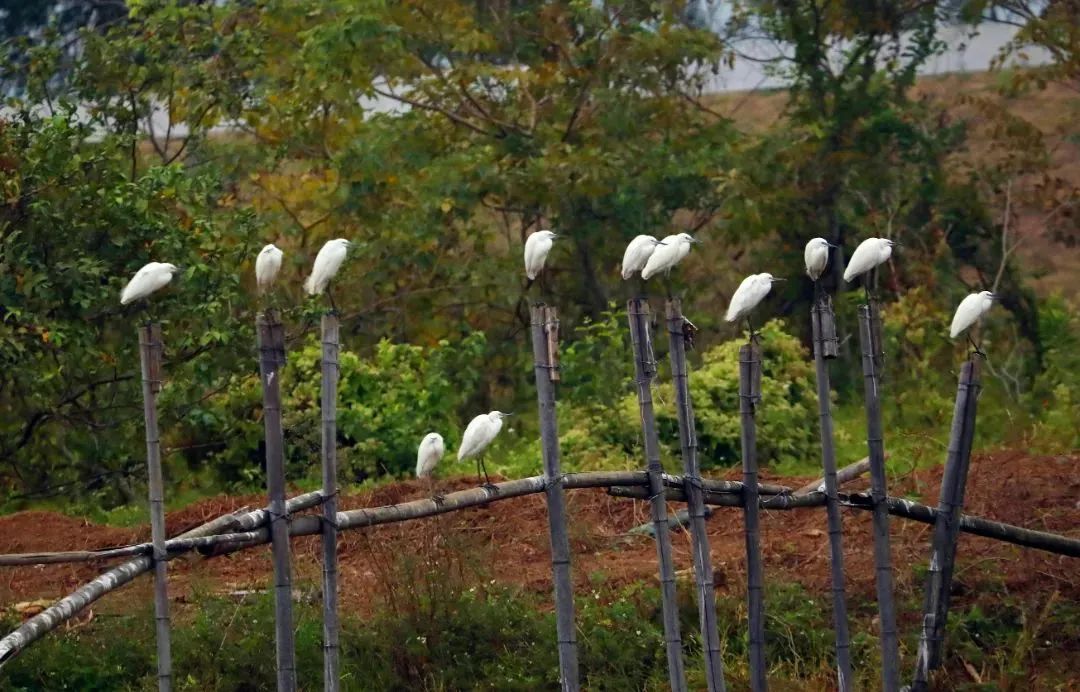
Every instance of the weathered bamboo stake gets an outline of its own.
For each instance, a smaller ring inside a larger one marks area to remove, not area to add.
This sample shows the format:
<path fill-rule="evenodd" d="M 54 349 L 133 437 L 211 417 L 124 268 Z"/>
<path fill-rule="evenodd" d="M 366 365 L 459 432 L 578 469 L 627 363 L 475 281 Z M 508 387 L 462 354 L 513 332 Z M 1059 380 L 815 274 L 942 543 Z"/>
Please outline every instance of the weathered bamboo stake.
<path fill-rule="evenodd" d="M 873 517 L 873 529 L 876 587 L 880 621 L 883 689 L 887 692 L 898 692 L 900 687 L 898 643 L 893 588 L 888 512 L 885 500 L 887 496 L 887 483 L 879 393 L 880 387 L 878 364 L 881 360 L 881 347 L 874 339 L 874 307 L 862 304 L 859 308 L 859 331 L 867 423 L 867 441 L 871 467 L 871 494 L 875 501 Z"/>
<path fill-rule="evenodd" d="M 690 397 L 685 347 L 688 336 L 685 330 L 692 328 L 681 312 L 681 302 L 677 297 L 667 301 L 666 309 L 669 337 L 669 356 L 671 363 L 680 435 L 680 444 L 686 483 L 685 488 L 687 496 L 693 552 L 693 561 L 698 603 L 700 630 L 703 643 L 708 692 L 721 692 L 726 689 L 723 671 L 721 644 L 718 630 L 713 569 L 711 563 L 711 553 L 705 521 L 706 515 L 697 454 L 697 442 L 692 402 Z"/>
<path fill-rule="evenodd" d="M 761 352 L 751 338 L 751 342 L 741 347 L 739 353 L 739 394 L 741 425 L 741 441 L 743 465 L 743 499 L 747 566 L 747 592 L 749 631 L 750 687 L 753 692 L 762 692 L 768 687 L 766 678 L 764 588 L 763 564 L 760 546 L 760 525 L 756 446 L 755 405 L 761 397 L 756 385 L 760 382 Z"/>
<path fill-rule="evenodd" d="M 657 432 L 651 390 L 652 379 L 655 375 L 655 365 L 648 323 L 648 303 L 641 298 L 628 301 L 628 313 L 634 358 L 635 376 L 642 426 L 651 500 L 651 512 L 654 525 L 660 576 L 663 617 L 670 687 L 675 692 L 683 692 L 687 689 L 680 631 L 675 578 L 670 534 L 667 530 L 667 513 Z"/>
<path fill-rule="evenodd" d="M 169 604 L 167 588 L 167 555 L 164 545 L 166 538 L 160 444 L 156 404 L 156 397 L 161 388 L 161 358 L 163 346 L 161 336 L 161 327 L 159 323 L 149 322 L 139 329 L 141 365 L 148 472 L 148 482 L 153 553 L 155 624 L 157 651 L 157 674 L 159 691 L 166 692 L 172 688 L 172 673 Z"/>
<path fill-rule="evenodd" d="M 297 688 L 292 607 L 292 591 L 288 515 L 286 509 L 284 468 L 284 441 L 281 416 L 280 369 L 285 364 L 285 351 L 283 327 L 275 311 L 269 309 L 257 317 L 256 323 L 258 336 L 260 375 L 262 380 L 267 482 L 271 518 L 270 527 L 274 577 L 276 661 L 277 687 L 279 691 L 290 692 Z"/>
<path fill-rule="evenodd" d="M 820 438 L 821 442 L 824 486 L 826 497 L 827 522 L 830 552 L 831 585 L 836 652 L 838 689 L 842 692 L 850 692 L 853 684 L 843 565 L 842 519 L 838 496 L 838 486 L 830 396 L 831 390 L 829 370 L 826 360 L 836 357 L 835 320 L 830 299 L 825 296 L 816 302 L 811 311 L 815 366 L 816 370 Z"/>
<path fill-rule="evenodd" d="M 538 403 L 548 518 L 554 591 L 561 688 L 565 691 L 580 689 L 578 657 L 566 509 L 562 478 L 557 422 L 554 377 L 557 368 L 558 324 L 557 310 L 553 307 L 537 305 L 531 308 L 531 332 Z"/>
<path fill-rule="evenodd" d="M 916 692 L 927 689 L 932 657 L 931 651 L 936 630 L 935 624 L 938 611 L 938 600 L 941 595 L 945 546 L 948 539 L 950 521 L 954 521 L 953 504 L 959 469 L 959 458 L 962 453 L 965 421 L 970 390 L 971 369 L 970 362 L 964 364 L 960 374 L 946 459 L 940 490 L 938 510 L 932 536 L 931 553 L 924 598 L 923 623 L 918 650 L 912 690 Z"/>
<path fill-rule="evenodd" d="M 327 314 L 322 317 L 322 387 L 321 391 L 322 439 L 322 492 L 324 496 L 322 507 L 323 585 L 324 677 L 324 689 L 328 692 L 335 692 L 340 689 L 340 658 L 337 575 L 338 571 L 337 540 L 337 464 L 336 449 L 337 387 L 340 374 L 339 359 L 339 322 L 336 314 Z"/>

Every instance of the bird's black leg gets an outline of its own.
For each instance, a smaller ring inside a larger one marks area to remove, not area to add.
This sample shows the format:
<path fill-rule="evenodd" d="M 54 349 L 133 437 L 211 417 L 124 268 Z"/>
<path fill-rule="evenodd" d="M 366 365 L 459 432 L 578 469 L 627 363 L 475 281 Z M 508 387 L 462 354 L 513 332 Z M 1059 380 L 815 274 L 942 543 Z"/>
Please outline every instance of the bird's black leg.
<path fill-rule="evenodd" d="M 667 298 L 670 300 L 673 296 L 670 274 L 670 270 L 665 271 L 665 287 Z"/>
<path fill-rule="evenodd" d="M 483 487 L 491 492 L 496 493 L 498 492 L 498 488 L 491 482 L 486 469 L 486 464 L 481 457 L 479 459 L 480 463 L 483 473 L 485 480 Z"/>
<path fill-rule="evenodd" d="M 327 294 L 329 301 L 331 305 L 331 315 L 338 315 L 338 310 L 334 301 L 331 288 L 333 282 L 328 282 L 326 289 Z"/>
<path fill-rule="evenodd" d="M 985 353 L 981 349 L 979 345 L 974 341 L 969 330 L 967 334 L 968 343 L 969 342 L 973 349 L 973 354 L 980 356 L 985 358 Z"/>

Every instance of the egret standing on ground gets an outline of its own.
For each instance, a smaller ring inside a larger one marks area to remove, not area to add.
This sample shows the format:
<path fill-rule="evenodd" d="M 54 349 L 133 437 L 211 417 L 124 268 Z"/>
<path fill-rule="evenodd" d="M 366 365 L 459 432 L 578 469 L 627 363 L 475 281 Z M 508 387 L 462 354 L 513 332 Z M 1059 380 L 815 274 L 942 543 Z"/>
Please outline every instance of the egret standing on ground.
<path fill-rule="evenodd" d="M 145 298 L 168 284 L 176 273 L 182 270 L 176 265 L 169 263 L 150 262 L 138 270 L 121 292 L 121 304 L 125 305 Z"/>
<path fill-rule="evenodd" d="M 749 333 L 749 338 L 753 340 L 754 334 L 749 315 L 761 302 L 770 291 L 773 283 L 784 279 L 773 277 L 770 273 L 751 274 L 745 278 L 732 296 L 725 318 L 729 322 L 736 322 L 741 318 L 745 317 Z"/>
<path fill-rule="evenodd" d="M 993 303 L 998 297 L 990 291 L 983 291 L 969 295 L 962 300 L 955 313 L 950 328 L 950 338 L 955 339 L 958 335 L 972 327 L 991 308 Z M 979 346 L 973 339 L 969 331 L 967 335 L 968 340 L 974 349 L 976 354 L 984 355 Z"/>
<path fill-rule="evenodd" d="M 431 432 L 425 436 L 418 447 L 416 473 L 417 478 L 430 478 L 433 471 L 439 461 L 445 455 L 445 449 L 443 437 L 439 433 Z"/>
<path fill-rule="evenodd" d="M 283 252 L 272 243 L 265 246 L 260 252 L 256 259 L 255 268 L 256 280 L 259 291 L 265 293 L 274 282 L 280 270 L 282 264 Z"/>
<path fill-rule="evenodd" d="M 867 275 L 870 271 L 889 260 L 892 253 L 892 249 L 896 244 L 892 239 L 871 237 L 865 240 L 859 244 L 848 263 L 844 273 L 844 280 L 849 283 L 861 275 Z M 869 276 L 864 276 L 863 281 L 864 289 L 868 304 L 870 300 L 869 287 Z"/>
<path fill-rule="evenodd" d="M 529 235 L 525 242 L 524 259 L 526 274 L 528 281 L 526 289 L 532 284 L 543 269 L 547 256 L 552 248 L 554 239 L 559 236 L 550 230 L 539 230 Z"/>
<path fill-rule="evenodd" d="M 483 454 L 501 430 L 504 418 L 513 414 L 495 411 L 485 414 L 481 414 L 473 418 L 464 432 L 457 456 L 459 462 L 472 458 L 476 458 L 478 482 L 482 470 L 485 481 L 484 485 L 488 487 L 492 486 L 482 459 Z"/>
<path fill-rule="evenodd" d="M 340 268 L 352 243 L 347 240 L 339 238 L 327 241 L 320 250 L 316 257 L 311 274 L 305 281 L 304 287 L 308 294 L 313 296 L 321 294 L 326 290 L 333 312 L 337 311 L 332 295 L 329 289 L 329 284 Z"/>
<path fill-rule="evenodd" d="M 624 280 L 628 280 L 636 273 L 642 271 L 658 246 L 663 244 L 652 235 L 637 235 L 628 245 L 624 253 L 621 265 L 621 275 Z"/>

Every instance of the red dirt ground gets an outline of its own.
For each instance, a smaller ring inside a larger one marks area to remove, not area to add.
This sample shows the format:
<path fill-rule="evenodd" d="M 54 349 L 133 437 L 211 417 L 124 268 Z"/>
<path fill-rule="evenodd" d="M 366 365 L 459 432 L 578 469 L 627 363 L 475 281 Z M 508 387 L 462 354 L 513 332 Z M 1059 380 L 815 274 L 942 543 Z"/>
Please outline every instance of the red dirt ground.
<path fill-rule="evenodd" d="M 396 555 L 424 553 L 440 538 L 475 552 L 495 580 L 546 593 L 551 587 L 545 505 L 541 496 L 531 496 L 437 518 L 343 533 L 340 552 L 343 609 L 365 613 L 372 605 L 372 592 Z M 1001 452 L 973 458 L 965 510 L 970 513 L 1031 528 L 1080 537 L 1080 456 L 1032 457 L 1019 452 Z M 574 578 L 580 587 L 588 584 L 590 575 L 603 572 L 607 585 L 656 580 L 655 547 L 650 538 L 626 535 L 627 530 L 649 519 L 645 502 L 613 498 L 598 490 L 577 490 L 569 493 Z M 979 573 L 990 573 L 1013 594 L 1038 602 L 1055 590 L 1063 601 L 1080 601 L 1080 561 L 964 534 L 961 544 L 956 581 L 979 581 Z M 828 558 L 825 513 L 818 509 L 764 512 L 762 532 L 766 579 L 800 583 L 812 592 L 824 594 L 828 591 Z M 23 512 L 0 518 L 0 552 L 93 549 L 148 540 L 149 528 L 124 529 L 94 525 L 75 518 L 49 512 Z M 218 558 L 180 558 L 170 563 L 170 595 L 181 604 L 196 590 L 266 589 L 271 571 L 268 548 L 262 547 Z M 103 571 L 103 563 L 1 569 L 0 604 L 62 596 Z M 719 508 L 708 522 L 718 593 L 741 594 L 745 583 L 741 513 L 736 509 Z M 849 593 L 872 597 L 874 587 L 869 512 L 849 510 L 844 515 Z M 926 563 L 930 526 L 896 519 L 892 522 L 893 554 L 898 592 L 909 593 L 922 589 L 912 567 Z M 258 496 L 209 498 L 168 516 L 168 529 L 171 536 L 232 509 L 261 504 Z M 422 497 L 425 489 L 416 482 L 403 482 L 342 498 L 342 509 L 385 505 Z M 319 584 L 320 546 L 317 537 L 306 537 L 293 541 L 298 589 Z M 936 505 L 941 468 L 891 479 L 890 494 L 906 494 Z M 123 608 L 142 596 L 150 581 L 145 578 L 99 603 L 97 609 Z M 683 531 L 674 534 L 676 569 L 688 570 L 691 564 L 689 535 Z M 470 486 L 471 480 L 457 479 L 444 482 L 443 491 Z M 918 613 L 903 613 L 905 624 L 916 624 Z M 846 486 L 850 489 L 866 486 L 864 478 Z M 799 487 L 790 477 L 783 482 Z"/>

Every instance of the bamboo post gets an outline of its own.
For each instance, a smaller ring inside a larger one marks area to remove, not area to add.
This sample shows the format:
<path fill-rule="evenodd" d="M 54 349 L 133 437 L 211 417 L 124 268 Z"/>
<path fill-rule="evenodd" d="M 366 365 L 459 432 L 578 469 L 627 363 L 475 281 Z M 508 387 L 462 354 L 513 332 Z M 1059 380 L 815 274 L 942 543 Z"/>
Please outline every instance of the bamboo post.
<path fill-rule="evenodd" d="M 652 519 L 654 524 L 660 576 L 663 615 L 670 686 L 674 692 L 686 692 L 686 683 L 679 621 L 675 578 L 670 534 L 667 530 L 667 511 L 658 438 L 652 400 L 651 385 L 656 372 L 648 321 L 649 314 L 648 303 L 643 299 L 631 299 L 628 303 L 628 312 L 634 357 L 635 375 L 646 457 Z"/>
<path fill-rule="evenodd" d="M 767 689 L 765 652 L 764 593 L 763 563 L 760 546 L 759 496 L 757 474 L 755 407 L 760 398 L 761 364 L 761 350 L 755 343 L 750 342 L 740 348 L 739 354 L 741 438 L 743 465 L 743 500 L 747 565 L 747 586 L 749 633 L 750 687 L 753 692 L 762 692 Z"/>
<path fill-rule="evenodd" d="M 980 382 L 981 363 L 973 359 L 963 364 L 960 374 L 945 468 L 942 480 L 939 503 L 933 533 L 931 557 L 925 592 L 923 624 L 912 690 L 926 690 L 929 682 L 929 672 L 939 666 L 940 662 L 956 546 L 974 428 L 975 413 Z"/>
<path fill-rule="evenodd" d="M 580 690 L 573 592 L 570 565 L 570 551 L 557 426 L 555 388 L 557 377 L 558 320 L 556 308 L 539 305 L 531 307 L 531 332 L 539 413 L 552 565 L 561 687 L 565 691 Z"/>
<path fill-rule="evenodd" d="M 685 348 L 688 337 L 686 330 L 692 328 L 681 312 L 681 300 L 675 298 L 668 300 L 666 308 L 670 347 L 669 351 L 678 417 L 690 528 L 692 538 L 694 571 L 697 590 L 700 630 L 703 643 L 708 692 L 722 692 L 725 688 L 722 661 L 721 644 L 718 631 L 713 570 L 711 563 L 711 553 L 705 521 L 706 515 L 697 452 L 697 443 L 692 402 L 690 398 Z"/>
<path fill-rule="evenodd" d="M 893 587 L 887 499 L 887 486 L 880 402 L 880 384 L 878 364 L 881 360 L 881 346 L 874 340 L 874 307 L 862 304 L 859 308 L 859 330 L 867 422 L 867 442 L 871 468 L 871 494 L 874 500 L 873 519 L 873 532 L 876 586 L 880 625 L 880 641 L 882 656 L 882 684 L 885 692 L 897 692 L 900 686 L 898 644 Z"/>
<path fill-rule="evenodd" d="M 160 445 L 156 401 L 157 394 L 161 388 L 161 357 L 163 348 L 160 323 L 148 322 L 139 329 L 141 365 L 148 472 L 148 483 L 153 551 L 155 624 L 157 652 L 158 685 L 159 691 L 166 692 L 172 688 L 172 674 L 169 603 L 167 588 L 167 552 L 164 546 L 166 537 Z"/>
<path fill-rule="evenodd" d="M 829 296 L 817 301 L 811 310 L 814 353 L 816 372 L 820 433 L 830 555 L 831 585 L 836 651 L 838 691 L 850 692 L 853 684 L 843 565 L 842 521 L 838 493 L 838 484 L 830 397 L 831 389 L 827 359 L 835 358 L 837 354 L 837 345 L 834 314 Z"/>
<path fill-rule="evenodd" d="M 285 350 L 283 326 L 274 310 L 267 310 L 256 319 L 260 357 L 259 361 L 263 392 L 263 414 L 265 433 L 266 465 L 274 578 L 277 687 L 279 691 L 291 692 L 297 689 L 294 634 L 292 610 L 292 591 L 288 516 L 286 508 L 284 466 L 284 443 L 281 414 L 280 369 L 285 363 Z"/>
<path fill-rule="evenodd" d="M 328 692 L 336 692 L 340 687 L 340 657 L 337 577 L 338 573 L 337 538 L 337 464 L 336 449 L 337 387 L 340 374 L 339 359 L 339 323 L 336 314 L 327 314 L 322 317 L 322 378 L 321 401 L 322 423 L 322 525 L 321 529 L 323 554 L 324 678 L 324 689 Z"/>

